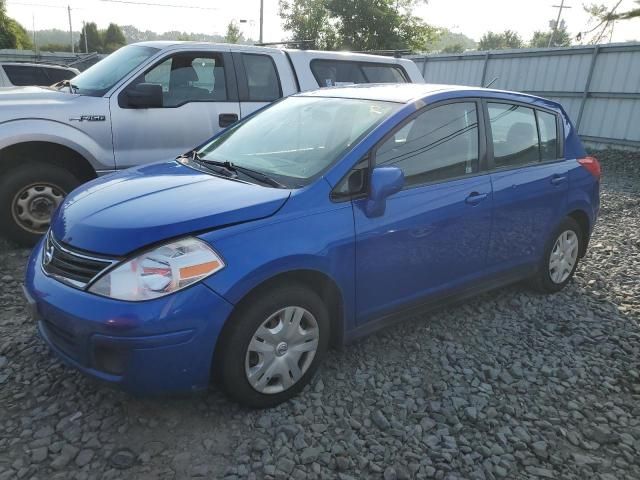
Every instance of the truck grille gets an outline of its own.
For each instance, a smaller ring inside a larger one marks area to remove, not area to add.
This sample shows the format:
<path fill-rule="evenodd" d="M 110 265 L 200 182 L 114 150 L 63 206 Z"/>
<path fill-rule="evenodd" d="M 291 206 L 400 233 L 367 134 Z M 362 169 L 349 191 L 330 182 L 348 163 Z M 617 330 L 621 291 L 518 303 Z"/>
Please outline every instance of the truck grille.
<path fill-rule="evenodd" d="M 115 263 L 118 259 L 97 256 L 84 253 L 62 245 L 54 239 L 52 233 L 48 232 L 45 242 L 42 259 L 42 268 L 46 274 L 64 283 L 79 289 L 83 289 L 95 278 L 106 269 Z"/>

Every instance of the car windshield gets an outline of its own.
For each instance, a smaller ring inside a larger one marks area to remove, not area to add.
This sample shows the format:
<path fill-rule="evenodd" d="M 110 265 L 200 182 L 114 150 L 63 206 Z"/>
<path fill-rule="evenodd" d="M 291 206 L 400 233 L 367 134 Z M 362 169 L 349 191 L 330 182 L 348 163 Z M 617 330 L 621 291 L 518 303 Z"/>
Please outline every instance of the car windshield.
<path fill-rule="evenodd" d="M 247 168 L 264 174 L 291 188 L 303 186 L 322 173 L 361 138 L 402 105 L 380 101 L 340 98 L 294 96 L 284 99 L 225 132 L 199 151 L 200 158 L 205 161 L 230 162 L 235 166 Z"/>
<path fill-rule="evenodd" d="M 146 60 L 159 51 L 159 49 L 151 47 L 133 45 L 124 47 L 111 54 L 82 73 L 74 78 L 71 83 L 78 89 L 74 88 L 74 92 L 85 95 L 96 96 L 102 96 L 113 87 L 116 83 Z"/>

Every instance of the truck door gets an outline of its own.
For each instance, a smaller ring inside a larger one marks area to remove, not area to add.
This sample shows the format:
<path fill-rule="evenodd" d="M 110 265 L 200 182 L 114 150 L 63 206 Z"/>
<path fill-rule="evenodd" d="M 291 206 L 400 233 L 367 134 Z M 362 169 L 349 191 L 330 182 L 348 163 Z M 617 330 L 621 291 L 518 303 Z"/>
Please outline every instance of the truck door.
<path fill-rule="evenodd" d="M 293 70 L 283 51 L 275 50 L 264 50 L 259 53 L 254 49 L 235 47 L 233 57 L 238 79 L 238 89 L 240 101 L 240 106 L 242 117 L 248 115 L 272 102 L 297 92 L 298 90 Z"/>
<path fill-rule="evenodd" d="M 200 50 L 175 52 L 160 60 L 111 97 L 110 104 L 113 129 L 114 153 L 117 169 L 172 158 L 202 143 L 222 129 L 235 122 L 240 115 L 236 77 L 229 48 L 216 48 L 216 50 Z M 162 86 L 162 106 L 157 108 L 137 108 L 129 106 L 127 92 L 141 83 L 157 84 Z"/>

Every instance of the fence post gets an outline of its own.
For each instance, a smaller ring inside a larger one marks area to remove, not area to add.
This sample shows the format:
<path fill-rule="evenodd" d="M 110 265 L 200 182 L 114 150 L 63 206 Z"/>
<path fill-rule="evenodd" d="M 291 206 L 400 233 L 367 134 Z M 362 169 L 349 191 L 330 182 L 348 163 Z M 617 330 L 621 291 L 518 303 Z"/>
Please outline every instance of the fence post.
<path fill-rule="evenodd" d="M 486 77 L 487 68 L 489 60 L 490 54 L 490 53 L 491 52 L 487 51 L 484 58 L 483 70 L 482 71 L 481 81 L 479 86 L 484 88 Z"/>
<path fill-rule="evenodd" d="M 425 55 L 424 60 L 422 71 L 422 73 L 423 79 L 424 79 L 426 72 L 426 68 L 428 57 L 429 56 Z"/>
<path fill-rule="evenodd" d="M 580 132 L 580 127 L 585 105 L 589 95 L 590 86 L 593 74 L 595 68 L 596 62 L 600 47 L 599 45 L 595 45 L 592 55 L 589 71 L 586 79 L 581 102 L 578 115 L 576 122 L 576 130 L 579 135 Z"/>

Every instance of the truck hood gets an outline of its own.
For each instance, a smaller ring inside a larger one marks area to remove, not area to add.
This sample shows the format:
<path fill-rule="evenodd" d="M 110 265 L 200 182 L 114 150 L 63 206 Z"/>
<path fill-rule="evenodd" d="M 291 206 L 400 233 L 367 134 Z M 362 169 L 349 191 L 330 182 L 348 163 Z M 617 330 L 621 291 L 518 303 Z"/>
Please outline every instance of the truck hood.
<path fill-rule="evenodd" d="M 52 219 L 52 231 L 56 239 L 76 248 L 90 252 L 107 255 L 122 256 L 142 247 L 167 239 L 267 217 L 278 211 L 290 196 L 290 190 L 266 187 L 214 176 L 185 166 L 175 161 L 170 161 L 142 166 L 97 179 L 82 186 L 68 195 Z"/>
<path fill-rule="evenodd" d="M 59 90 L 41 87 L 6 87 L 0 89 L 0 123 L 11 120 L 15 120 L 25 118 L 57 118 L 61 112 L 68 117 L 68 112 L 64 105 L 78 105 L 78 100 L 83 96 L 76 94 L 72 94 L 66 89 Z"/>
<path fill-rule="evenodd" d="M 69 93 L 68 89 L 57 90 L 43 87 L 28 86 L 30 87 L 8 87 L 0 88 L 0 105 L 4 106 L 4 102 L 31 103 L 37 103 L 55 101 L 53 102 L 68 101 L 80 96 L 78 95 Z"/>

